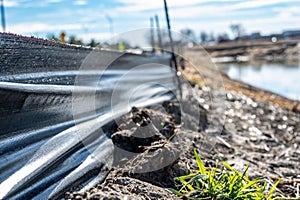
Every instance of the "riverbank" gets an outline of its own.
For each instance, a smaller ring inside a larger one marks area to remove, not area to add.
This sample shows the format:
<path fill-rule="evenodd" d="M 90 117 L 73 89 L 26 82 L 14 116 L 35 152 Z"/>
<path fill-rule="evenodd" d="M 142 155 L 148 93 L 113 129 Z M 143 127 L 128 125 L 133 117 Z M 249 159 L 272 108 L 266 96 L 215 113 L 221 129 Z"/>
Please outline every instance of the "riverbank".
<path fill-rule="evenodd" d="M 227 62 L 245 62 L 258 60 L 263 61 L 294 61 L 298 62 L 300 55 L 300 41 L 296 40 L 279 40 L 275 42 L 269 41 L 240 41 L 226 42 L 218 44 L 213 46 L 193 47 L 192 50 L 199 51 L 206 50 L 212 58 L 214 62 L 218 63 Z"/>
<path fill-rule="evenodd" d="M 189 169 L 197 169 L 193 153 L 194 148 L 198 150 L 201 158 L 207 166 L 212 165 L 218 160 L 224 160 L 242 172 L 248 164 L 250 178 L 264 177 L 271 187 L 280 177 L 281 181 L 276 190 L 277 196 L 282 197 L 299 197 L 300 170 L 299 166 L 300 146 L 299 106 L 295 102 L 288 99 L 230 79 L 223 75 L 219 75 L 223 78 L 218 80 L 218 76 L 213 70 L 206 68 L 202 70 L 200 76 L 197 70 L 187 66 L 188 73 L 184 74 L 190 80 L 193 87 L 189 89 L 188 85 L 183 85 L 183 99 L 181 103 L 175 102 L 169 102 L 160 107 L 138 110 L 139 115 L 132 113 L 125 116 L 118 132 L 112 135 L 118 140 L 114 140 L 114 144 L 118 146 L 127 142 L 121 147 L 131 151 L 137 147 L 134 151 L 139 153 L 132 159 L 124 160 L 125 164 L 120 167 L 114 167 L 104 182 L 86 192 L 74 192 L 65 194 L 67 199 L 174 199 L 178 198 L 167 191 L 166 188 L 179 188 L 178 184 L 173 178 L 190 173 Z M 143 131 L 155 136 L 148 142 L 134 140 L 134 136 L 141 128 L 135 124 L 137 115 L 140 119 L 146 120 L 149 129 Z M 166 165 L 157 170 L 148 172 L 150 166 L 161 166 L 164 162 Z M 180 106 L 184 111 L 181 116 L 182 121 L 178 121 Z M 202 113 L 196 119 L 194 111 Z M 165 124 L 169 125 L 167 131 L 160 131 L 165 128 Z M 162 156 L 158 156 L 162 152 L 167 152 Z"/>

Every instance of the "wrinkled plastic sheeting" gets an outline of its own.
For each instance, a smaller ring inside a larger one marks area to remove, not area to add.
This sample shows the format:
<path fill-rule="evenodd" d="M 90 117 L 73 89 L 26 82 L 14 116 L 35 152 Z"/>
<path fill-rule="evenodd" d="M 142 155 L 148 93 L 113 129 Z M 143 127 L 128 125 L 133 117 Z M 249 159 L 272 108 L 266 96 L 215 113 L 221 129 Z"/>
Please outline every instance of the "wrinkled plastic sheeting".
<path fill-rule="evenodd" d="M 87 66 L 92 66 L 92 68 L 65 69 L 57 71 L 50 70 L 46 67 L 35 70 L 35 67 L 20 70 L 21 73 L 11 74 L 2 73 L 0 84 L 0 123 L 1 127 L 0 134 L 0 199 L 34 199 L 57 198 L 71 188 L 76 187 L 84 190 L 89 189 L 104 178 L 112 164 L 114 147 L 108 133 L 113 129 L 108 125 L 116 118 L 128 113 L 132 106 L 143 107 L 148 106 L 172 99 L 176 90 L 174 74 L 169 65 L 171 59 L 167 56 L 151 56 L 113 53 L 118 61 L 109 64 L 106 60 L 108 54 L 100 51 L 93 54 L 98 59 L 91 64 L 89 60 L 82 61 Z"/>

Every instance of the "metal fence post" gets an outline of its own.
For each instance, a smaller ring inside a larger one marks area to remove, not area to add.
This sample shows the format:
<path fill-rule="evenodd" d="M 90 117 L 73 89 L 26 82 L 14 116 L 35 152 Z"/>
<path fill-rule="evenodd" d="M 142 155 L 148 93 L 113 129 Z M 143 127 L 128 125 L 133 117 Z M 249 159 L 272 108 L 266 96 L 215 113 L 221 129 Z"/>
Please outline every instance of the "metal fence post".
<path fill-rule="evenodd" d="M 2 28 L 4 33 L 6 30 L 5 15 L 4 7 L 4 3 L 3 0 L 1 0 L 1 14 Z"/>
<path fill-rule="evenodd" d="M 158 44 L 159 47 L 162 51 L 163 49 L 162 40 L 160 26 L 159 24 L 159 20 L 158 15 L 155 15 L 156 26 L 157 30 Z"/>

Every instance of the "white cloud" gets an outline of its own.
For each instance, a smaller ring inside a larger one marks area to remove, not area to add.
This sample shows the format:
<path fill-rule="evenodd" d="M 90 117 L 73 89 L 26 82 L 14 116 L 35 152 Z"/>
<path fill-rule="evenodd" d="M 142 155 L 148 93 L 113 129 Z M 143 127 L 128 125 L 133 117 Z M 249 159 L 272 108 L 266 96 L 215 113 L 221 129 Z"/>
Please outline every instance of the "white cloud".
<path fill-rule="evenodd" d="M 128 12 L 137 12 L 155 9 L 163 9 L 164 7 L 164 5 L 162 0 L 149 0 L 145 1 L 141 0 L 116 0 L 126 5 L 119 8 L 117 8 L 121 11 Z M 172 1 L 168 1 L 168 6 L 171 7 L 185 7 L 192 6 L 196 4 L 200 4 L 208 2 L 214 2 L 211 0 L 190 0 L 186 1 L 182 0 L 170 0 Z M 224 1 L 229 1 L 227 0 L 219 0 L 219 2 Z"/>
<path fill-rule="evenodd" d="M 293 29 L 300 29 L 299 20 L 300 22 L 300 16 L 292 18 L 288 17 L 283 17 L 278 15 L 278 16 L 266 18 L 262 17 L 254 19 L 251 18 L 247 19 L 238 19 L 233 23 L 241 23 L 246 30 L 247 33 L 249 34 L 256 31 L 260 31 L 263 34 L 279 33 L 284 30 Z M 214 34 L 228 32 L 226 33 L 231 33 L 229 26 L 232 23 L 225 18 L 224 19 L 220 19 L 212 21 L 213 22 L 208 23 L 204 21 L 194 21 L 190 22 L 189 20 L 184 21 L 180 23 L 174 23 L 173 26 L 174 30 L 180 30 L 188 27 L 192 27 L 196 31 L 197 37 L 200 31 L 212 32 L 213 30 Z"/>
<path fill-rule="evenodd" d="M 227 20 L 231 18 L 236 18 L 236 20 L 240 20 L 240 18 L 247 18 L 251 17 L 251 16 L 256 18 L 260 16 L 263 16 L 271 10 L 265 9 L 242 10 L 231 10 L 234 9 L 230 6 L 224 6 L 204 5 L 197 5 L 192 7 L 184 8 L 173 8 L 170 12 L 171 17 L 173 21 L 179 19 L 188 19 L 195 20 L 199 19 L 199 21 L 201 21 L 206 20 L 208 24 L 211 21 L 220 21 Z M 294 8 L 290 7 L 285 7 L 287 8 L 280 8 L 280 10 L 276 10 L 277 12 L 288 13 L 292 13 L 296 16 L 296 13 L 300 14 L 300 10 L 298 13 L 298 7 Z"/>
<path fill-rule="evenodd" d="M 268 6 L 281 3 L 295 2 L 299 2 L 299 0 L 247 0 L 243 1 L 239 0 L 190 0 L 186 1 L 182 0 L 172 0 L 168 1 L 168 6 L 173 9 L 176 8 L 186 9 L 186 12 L 189 12 L 189 9 L 193 9 L 194 6 L 199 5 L 206 3 L 219 2 L 229 2 L 232 4 L 228 6 L 213 6 L 216 8 L 221 8 L 224 10 L 236 10 L 253 8 L 257 8 L 265 6 Z M 124 4 L 124 6 L 118 8 L 119 11 L 128 12 L 140 12 L 150 10 L 159 9 L 163 9 L 164 4 L 162 0 L 149 0 L 145 1 L 139 0 L 116 0 Z M 202 6 L 198 6 L 196 7 L 200 7 Z"/>
<path fill-rule="evenodd" d="M 268 6 L 281 3 L 295 2 L 299 2 L 299 0 L 251 0 L 249 1 L 250 0 L 246 1 L 232 5 L 227 7 L 227 9 L 232 10 L 246 9 L 253 8 L 260 8 L 258 7 Z"/>
<path fill-rule="evenodd" d="M 55 4 L 60 3 L 66 0 L 45 0 L 41 1 L 33 0 L 4 0 L 5 2 L 5 6 L 8 7 L 21 7 L 25 8 L 38 7 L 45 7 L 50 5 L 51 4 Z"/>
<path fill-rule="evenodd" d="M 76 0 L 74 3 L 74 5 L 87 5 L 87 0 Z"/>
<path fill-rule="evenodd" d="M 275 8 L 274 11 L 278 12 L 278 16 L 283 18 L 292 17 L 299 16 L 300 14 L 300 6 L 296 7 L 298 6 L 294 6 L 290 7 L 285 7 L 279 8 Z"/>
<path fill-rule="evenodd" d="M 46 0 L 46 3 L 59 3 L 63 1 L 64 0 Z"/>
<path fill-rule="evenodd" d="M 204 30 L 207 32 L 213 31 L 216 33 L 230 32 L 229 25 L 232 23 L 241 23 L 249 34 L 253 31 L 263 31 L 263 33 L 278 32 L 284 29 L 300 28 L 299 22 L 300 6 L 289 2 L 300 2 L 300 0 L 218 0 L 168 0 L 168 4 L 170 8 L 171 23 L 173 29 L 178 31 L 184 28 L 190 28 L 194 29 L 197 35 Z M 77 9 L 65 7 L 55 4 L 57 10 L 53 12 L 44 12 L 35 16 L 34 22 L 25 22 L 20 21 L 20 24 L 9 24 L 8 29 L 12 32 L 23 34 L 28 34 L 32 33 L 39 34 L 45 34 L 50 32 L 57 33 L 62 30 L 75 34 L 83 40 L 88 41 L 92 38 L 99 39 L 109 39 L 110 37 L 108 20 L 104 17 L 106 11 L 114 20 L 114 32 L 129 30 L 149 26 L 148 18 L 155 13 L 159 14 L 161 27 L 164 28 L 166 23 L 164 20 L 163 5 L 163 0 L 113 0 L 123 4 L 123 6 L 115 7 L 105 10 L 105 2 L 99 3 L 98 7 L 77 7 Z M 10 3 L 10 6 L 17 6 L 31 4 L 37 8 L 39 3 L 47 6 L 51 3 L 57 3 L 67 1 L 65 0 L 46 0 L 42 1 L 26 0 L 4 0 L 6 4 Z M 74 5 L 86 5 L 89 0 L 68 0 Z M 60 25 L 50 24 L 47 20 L 55 21 L 61 23 Z M 270 9 L 268 6 L 275 5 L 282 2 L 286 6 L 273 6 Z M 212 2 L 229 2 L 225 4 L 211 3 Z M 270 12 L 273 16 L 265 19 L 265 16 L 270 16 Z M 68 22 L 59 21 L 61 20 L 67 20 Z M 37 23 L 37 19 L 42 23 Z"/>
<path fill-rule="evenodd" d="M 91 33 L 87 33 L 79 34 L 76 36 L 81 39 L 86 43 L 87 43 L 91 41 L 91 39 L 95 39 L 97 41 L 105 41 L 110 39 L 111 37 L 111 33 L 107 32 L 95 32 Z"/>
<path fill-rule="evenodd" d="M 3 2 L 5 7 L 14 7 L 19 6 L 19 2 L 18 1 L 10 0 L 4 0 Z"/>
<path fill-rule="evenodd" d="M 168 2 L 170 9 L 170 15 L 172 19 L 172 27 L 177 30 L 189 27 L 197 31 L 204 30 L 208 31 L 213 30 L 215 33 L 230 32 L 229 27 L 231 23 L 242 23 L 248 32 L 261 30 L 267 33 L 274 32 L 279 32 L 283 29 L 299 27 L 300 18 L 298 17 L 300 12 L 299 8 L 296 6 L 296 2 L 300 2 L 299 0 L 226 0 L 221 1 L 207 0 L 191 0 L 187 1 L 179 0 L 169 0 Z M 150 14 L 143 11 L 155 10 L 155 9 L 163 11 L 163 0 L 157 0 L 146 1 L 136 0 L 116 0 L 119 2 L 123 3 L 123 6 L 116 9 L 119 11 L 127 12 L 131 16 L 136 15 L 146 17 Z M 278 13 L 271 17 L 265 17 L 271 10 L 270 5 L 279 8 Z M 209 4 L 212 2 L 228 2 L 228 4 Z M 282 3 L 288 5 L 285 7 L 275 6 L 276 5 Z M 164 25 L 165 21 L 160 23 Z M 266 7 L 266 9 L 262 9 L 262 7 Z"/>
<path fill-rule="evenodd" d="M 78 24 L 55 24 L 37 23 L 24 23 L 20 24 L 12 25 L 8 27 L 8 31 L 15 33 L 24 34 L 36 32 L 48 32 L 60 30 L 66 30 L 64 31 L 71 30 L 80 30 L 82 29 L 82 25 Z"/>
<path fill-rule="evenodd" d="M 293 18 L 287 17 L 278 16 L 274 17 L 266 18 L 250 19 L 244 20 L 242 22 L 245 28 L 250 32 L 257 30 L 261 30 L 263 34 L 278 33 L 279 33 L 283 30 L 292 29 L 300 29 L 299 20 L 300 22 L 300 16 Z"/>

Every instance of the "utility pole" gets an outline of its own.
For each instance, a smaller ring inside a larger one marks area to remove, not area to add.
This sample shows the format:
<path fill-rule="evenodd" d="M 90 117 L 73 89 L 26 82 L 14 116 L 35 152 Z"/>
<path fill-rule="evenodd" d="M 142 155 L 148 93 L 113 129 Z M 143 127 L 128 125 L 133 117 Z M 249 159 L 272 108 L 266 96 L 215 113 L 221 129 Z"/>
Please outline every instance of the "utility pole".
<path fill-rule="evenodd" d="M 169 38 L 170 40 L 171 52 L 172 59 L 174 63 L 174 66 L 177 73 L 178 69 L 178 68 L 175 55 L 174 51 L 174 47 L 173 40 L 171 32 L 170 20 L 169 17 L 167 4 L 166 0 L 164 0 L 164 5 L 166 18 L 167 22 L 168 32 Z"/>
<path fill-rule="evenodd" d="M 160 28 L 159 21 L 159 19 L 157 15 L 155 15 L 156 26 L 157 30 L 158 41 L 158 45 L 160 49 L 163 49 L 162 40 Z"/>
<path fill-rule="evenodd" d="M 150 21 L 150 28 L 151 26 L 150 33 L 150 38 L 151 42 L 152 52 L 156 51 L 155 50 L 155 46 L 154 35 L 154 26 L 153 19 L 151 16 Z"/>
<path fill-rule="evenodd" d="M 181 81 L 179 76 L 177 63 L 174 51 L 174 47 L 173 40 L 171 32 L 170 20 L 169 17 L 167 4 L 166 0 L 164 0 L 164 5 L 166 17 L 168 30 L 169 38 L 170 38 L 171 54 L 174 66 L 176 73 L 178 83 L 178 87 L 179 91 L 180 99 L 182 99 L 182 94 Z"/>
<path fill-rule="evenodd" d="M 3 0 L 1 0 L 1 14 L 2 28 L 3 32 L 7 31 L 6 30 L 5 15 L 4 7 L 4 3 Z"/>
<path fill-rule="evenodd" d="M 109 23 L 111 36 L 112 38 L 114 35 L 113 21 L 113 20 L 109 15 L 105 15 L 105 16 Z"/>

